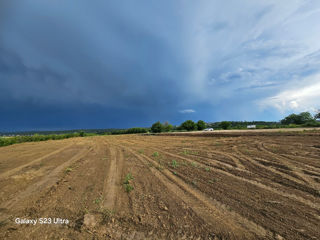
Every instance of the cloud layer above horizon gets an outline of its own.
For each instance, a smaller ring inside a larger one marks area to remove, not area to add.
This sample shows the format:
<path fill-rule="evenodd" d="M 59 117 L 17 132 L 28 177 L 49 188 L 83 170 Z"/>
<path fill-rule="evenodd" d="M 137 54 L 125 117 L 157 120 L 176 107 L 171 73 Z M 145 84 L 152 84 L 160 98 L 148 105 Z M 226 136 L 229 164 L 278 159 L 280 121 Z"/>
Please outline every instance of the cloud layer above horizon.
<path fill-rule="evenodd" d="M 71 1 L 26 0 L 22 2 L 15 0 L 0 3 L 0 36 L 0 116 L 0 130 L 89 128 L 148 126 L 155 121 L 168 121 L 176 124 L 187 119 L 211 121 L 230 120 L 279 120 L 288 113 L 314 110 L 320 108 L 320 2 L 315 0 L 278 1 L 274 0 L 252 0 L 223 2 L 219 1 L 143 1 L 137 2 Z"/>

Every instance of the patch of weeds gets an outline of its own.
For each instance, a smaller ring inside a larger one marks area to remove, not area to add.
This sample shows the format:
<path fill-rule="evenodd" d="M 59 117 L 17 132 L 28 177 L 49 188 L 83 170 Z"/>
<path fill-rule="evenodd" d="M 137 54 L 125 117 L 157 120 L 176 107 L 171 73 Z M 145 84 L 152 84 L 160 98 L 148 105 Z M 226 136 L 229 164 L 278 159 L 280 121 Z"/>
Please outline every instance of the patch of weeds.
<path fill-rule="evenodd" d="M 197 186 L 197 182 L 193 180 L 192 182 L 191 182 L 193 186 Z"/>
<path fill-rule="evenodd" d="M 213 179 L 208 181 L 211 185 L 212 184 L 216 182 L 216 179 Z"/>
<path fill-rule="evenodd" d="M 188 150 L 184 150 L 183 153 L 184 155 L 188 155 L 189 153 L 189 151 Z"/>
<path fill-rule="evenodd" d="M 104 157 L 100 160 L 107 160 L 107 157 Z"/>
<path fill-rule="evenodd" d="M 8 223 L 8 221 L 7 220 L 4 220 L 0 221 L 0 227 L 3 227 L 7 225 Z"/>
<path fill-rule="evenodd" d="M 172 166 L 173 168 L 177 168 L 178 166 L 178 164 L 176 160 L 172 160 Z"/>
<path fill-rule="evenodd" d="M 102 200 L 100 196 L 99 198 L 96 198 L 93 202 L 93 203 L 98 204 L 100 204 L 101 200 Z"/>
<path fill-rule="evenodd" d="M 85 207 L 83 212 L 85 213 L 83 214 L 89 214 L 89 211 L 87 207 Z"/>
<path fill-rule="evenodd" d="M 249 153 L 249 150 L 247 148 L 243 148 L 243 151 L 247 153 Z"/>
<path fill-rule="evenodd" d="M 194 162 L 191 163 L 191 164 L 193 167 L 197 167 L 197 164 Z"/>
<path fill-rule="evenodd" d="M 205 167 L 205 171 L 210 171 L 210 168 L 209 167 Z"/>
<path fill-rule="evenodd" d="M 159 159 L 157 159 L 158 164 L 162 166 L 163 164 L 161 160 Z"/>
<path fill-rule="evenodd" d="M 110 210 L 105 208 L 103 210 L 102 208 L 100 212 L 102 215 L 102 222 L 103 224 L 107 223 L 110 219 L 115 213 L 115 211 L 114 210 Z"/>
<path fill-rule="evenodd" d="M 144 154 L 144 150 L 142 149 L 141 149 L 137 151 L 141 154 Z"/>
<path fill-rule="evenodd" d="M 131 192 L 134 188 L 130 183 L 133 179 L 133 177 L 131 173 L 129 173 L 126 175 L 123 185 L 124 183 L 125 190 L 127 193 Z"/>
<path fill-rule="evenodd" d="M 151 155 L 156 158 L 160 156 L 158 152 L 155 152 Z"/>
<path fill-rule="evenodd" d="M 69 173 L 73 170 L 71 169 L 73 168 L 70 167 L 66 168 L 65 172 L 68 173 Z"/>
<path fill-rule="evenodd" d="M 135 188 L 133 186 L 129 184 L 125 184 L 125 190 L 128 194 L 129 193 Z"/>
<path fill-rule="evenodd" d="M 163 167 L 159 166 L 156 166 L 156 169 L 160 171 L 163 170 Z"/>
<path fill-rule="evenodd" d="M 125 178 L 124 184 L 129 184 L 129 181 L 134 179 L 133 178 L 133 177 L 131 173 L 128 173 Z"/>
<path fill-rule="evenodd" d="M 173 173 L 174 175 L 178 175 L 177 174 L 174 170 Z"/>
<path fill-rule="evenodd" d="M 199 155 L 199 152 L 198 151 L 194 151 L 184 150 L 183 153 L 184 155 L 188 155 L 192 154 L 195 155 Z"/>

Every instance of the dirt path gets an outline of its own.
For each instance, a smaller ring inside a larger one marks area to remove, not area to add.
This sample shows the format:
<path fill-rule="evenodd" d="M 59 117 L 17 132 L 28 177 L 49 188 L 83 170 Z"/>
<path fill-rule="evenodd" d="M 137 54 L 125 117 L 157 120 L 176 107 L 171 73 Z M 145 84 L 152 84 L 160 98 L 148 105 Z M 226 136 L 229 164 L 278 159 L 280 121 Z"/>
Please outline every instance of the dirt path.
<path fill-rule="evenodd" d="M 109 144 L 108 145 L 110 153 L 108 156 L 109 160 L 110 159 L 105 181 L 104 184 L 103 192 L 104 200 L 102 204 L 103 204 L 104 208 L 111 209 L 113 209 L 117 198 L 117 192 L 119 189 L 121 185 L 121 180 L 123 164 L 124 160 L 123 153 L 116 147 Z"/>

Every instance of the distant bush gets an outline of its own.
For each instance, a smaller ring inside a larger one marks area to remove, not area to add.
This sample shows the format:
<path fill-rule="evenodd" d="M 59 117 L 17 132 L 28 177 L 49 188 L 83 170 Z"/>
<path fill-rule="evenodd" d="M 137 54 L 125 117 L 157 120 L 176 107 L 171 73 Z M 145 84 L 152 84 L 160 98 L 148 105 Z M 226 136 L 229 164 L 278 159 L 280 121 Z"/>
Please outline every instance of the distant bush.
<path fill-rule="evenodd" d="M 173 125 L 169 124 L 169 122 L 165 122 L 163 125 L 163 131 L 165 132 L 169 132 L 173 130 Z"/>
<path fill-rule="evenodd" d="M 196 122 L 195 124 L 192 120 L 188 120 L 184 122 L 183 122 L 180 127 L 182 130 L 192 131 L 197 129 L 197 127 Z"/>
<path fill-rule="evenodd" d="M 228 129 L 232 126 L 231 122 L 227 121 L 223 121 L 220 123 L 220 127 L 223 129 Z"/>
<path fill-rule="evenodd" d="M 141 128 L 138 127 L 134 128 L 130 128 L 126 130 L 127 135 L 128 134 L 142 133 L 146 133 L 149 131 L 145 128 Z"/>
<path fill-rule="evenodd" d="M 143 128 L 135 127 L 137 128 L 122 129 L 114 130 L 107 134 L 117 135 L 122 134 L 132 134 L 143 133 L 147 133 L 148 131 L 148 129 L 147 128 Z"/>
<path fill-rule="evenodd" d="M 74 133 L 62 134 L 58 134 L 42 135 L 36 134 L 29 136 L 22 136 L 4 137 L 0 137 L 0 146 L 6 146 L 18 143 L 29 142 L 34 142 L 50 140 L 56 140 L 74 137 L 79 137 L 80 135 L 81 134 L 76 132 Z"/>
<path fill-rule="evenodd" d="M 206 128 L 206 124 L 203 120 L 199 120 L 197 123 L 197 128 L 198 130 L 202 130 Z"/>
<path fill-rule="evenodd" d="M 161 121 L 159 121 L 155 123 L 151 126 L 151 131 L 154 133 L 159 133 L 163 131 L 164 130 L 164 126 L 159 122 Z"/>
<path fill-rule="evenodd" d="M 317 120 L 312 120 L 310 121 L 309 121 L 303 124 L 302 126 L 307 127 L 320 127 L 320 122 L 315 121 Z"/>

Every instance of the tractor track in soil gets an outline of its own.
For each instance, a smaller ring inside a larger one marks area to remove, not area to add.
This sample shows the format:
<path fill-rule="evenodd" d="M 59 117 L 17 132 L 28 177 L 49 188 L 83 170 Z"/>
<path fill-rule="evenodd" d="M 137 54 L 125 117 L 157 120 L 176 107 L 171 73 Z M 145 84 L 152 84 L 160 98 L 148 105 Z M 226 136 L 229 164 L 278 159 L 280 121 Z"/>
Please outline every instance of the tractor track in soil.
<path fill-rule="evenodd" d="M 92 137 L 24 144 L 1 148 L 0 153 L 0 238 L 7 239 L 185 239 L 288 239 L 319 239 L 320 203 L 320 167 L 318 159 L 319 149 L 312 146 L 320 146 L 320 134 L 316 132 L 306 132 L 281 134 L 276 132 L 244 134 L 202 136 L 193 133 L 189 134 L 150 136 L 137 135 Z M 71 221 L 68 225 L 18 225 L 13 222 L 16 217 L 26 218 L 55 217 L 67 218 Z M 133 187 L 129 193 L 125 191 L 124 178 L 130 173 L 133 177 L 129 182 Z"/>

